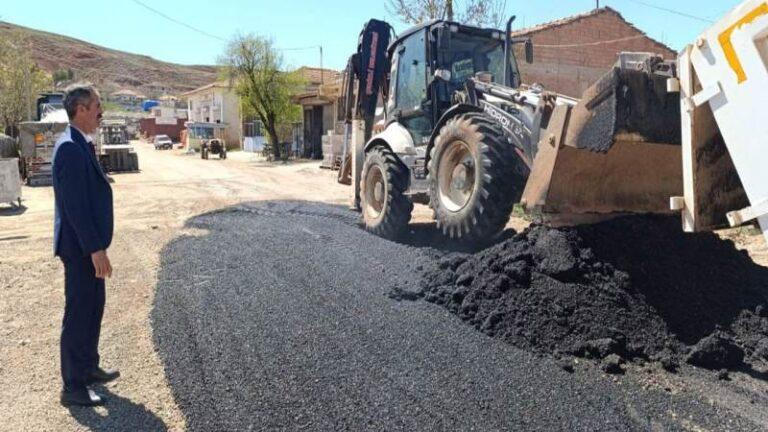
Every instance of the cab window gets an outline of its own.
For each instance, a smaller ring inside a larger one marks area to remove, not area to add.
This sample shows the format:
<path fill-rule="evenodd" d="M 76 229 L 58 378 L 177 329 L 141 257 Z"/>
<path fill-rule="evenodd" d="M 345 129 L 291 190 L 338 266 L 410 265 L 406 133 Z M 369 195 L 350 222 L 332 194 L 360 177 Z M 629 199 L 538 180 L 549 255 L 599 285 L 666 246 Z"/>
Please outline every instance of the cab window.
<path fill-rule="evenodd" d="M 425 52 L 425 32 L 421 31 L 408 37 L 403 43 L 402 47 L 399 48 L 396 89 L 396 108 L 402 110 L 410 110 L 420 108 L 422 103 L 426 98 L 426 75 Z"/>

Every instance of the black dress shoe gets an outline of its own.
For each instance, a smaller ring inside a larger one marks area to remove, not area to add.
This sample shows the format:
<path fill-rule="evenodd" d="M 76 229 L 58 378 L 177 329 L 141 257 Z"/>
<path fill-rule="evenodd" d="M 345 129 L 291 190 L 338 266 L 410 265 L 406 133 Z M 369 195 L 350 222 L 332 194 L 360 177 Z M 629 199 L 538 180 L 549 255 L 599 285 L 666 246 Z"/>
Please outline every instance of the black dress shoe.
<path fill-rule="evenodd" d="M 89 389 L 80 389 L 82 390 L 68 391 L 62 391 L 60 401 L 63 406 L 99 406 L 105 404 L 105 398 L 101 396 Z"/>
<path fill-rule="evenodd" d="M 111 369 L 103 369 L 97 367 L 91 374 L 88 380 L 88 384 L 107 383 L 114 380 L 120 376 L 119 371 Z"/>

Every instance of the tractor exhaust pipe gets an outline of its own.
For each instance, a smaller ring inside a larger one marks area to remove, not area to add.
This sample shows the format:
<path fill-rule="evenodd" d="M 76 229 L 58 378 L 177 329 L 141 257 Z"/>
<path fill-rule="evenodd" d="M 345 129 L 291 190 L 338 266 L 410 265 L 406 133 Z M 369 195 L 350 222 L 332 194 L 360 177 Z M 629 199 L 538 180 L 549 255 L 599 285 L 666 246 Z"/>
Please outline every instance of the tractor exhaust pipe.
<path fill-rule="evenodd" d="M 504 84 L 509 87 L 514 87 L 510 73 L 510 59 L 512 43 L 511 36 L 511 31 L 512 25 L 516 18 L 516 16 L 514 15 L 509 18 L 506 24 L 505 33 L 505 43 L 504 66 Z"/>

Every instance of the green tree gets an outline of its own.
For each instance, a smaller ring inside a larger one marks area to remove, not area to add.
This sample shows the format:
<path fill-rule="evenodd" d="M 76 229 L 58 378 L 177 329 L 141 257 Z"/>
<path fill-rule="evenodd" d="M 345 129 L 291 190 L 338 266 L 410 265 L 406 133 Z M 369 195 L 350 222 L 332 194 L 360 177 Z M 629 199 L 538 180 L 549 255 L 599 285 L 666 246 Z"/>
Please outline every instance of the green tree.
<path fill-rule="evenodd" d="M 291 101 L 291 97 L 304 89 L 303 81 L 297 74 L 284 71 L 282 55 L 275 49 L 271 40 L 250 34 L 236 36 L 229 42 L 225 53 L 220 59 L 220 63 L 229 79 L 233 82 L 235 89 L 241 99 L 245 116 L 252 115 L 261 121 L 267 133 L 267 140 L 272 147 L 275 159 L 280 159 L 279 132 L 280 126 L 301 119 L 301 108 Z"/>
<path fill-rule="evenodd" d="M 385 5 L 389 11 L 408 24 L 419 24 L 434 19 L 444 19 L 484 27 L 500 27 L 504 22 L 505 18 L 506 0 L 466 0 L 461 2 L 454 0 L 386 0 Z"/>
<path fill-rule="evenodd" d="M 49 74 L 39 68 L 29 55 L 30 49 L 27 42 L 21 35 L 13 34 L 9 37 L 0 39 L 0 123 L 9 135 L 17 136 L 17 123 L 26 120 L 32 120 L 36 112 L 35 106 L 37 94 L 51 87 L 51 78 Z"/>
<path fill-rule="evenodd" d="M 53 72 L 52 77 L 55 86 L 56 85 L 67 81 L 71 81 L 74 77 L 74 73 L 72 69 L 59 69 Z"/>

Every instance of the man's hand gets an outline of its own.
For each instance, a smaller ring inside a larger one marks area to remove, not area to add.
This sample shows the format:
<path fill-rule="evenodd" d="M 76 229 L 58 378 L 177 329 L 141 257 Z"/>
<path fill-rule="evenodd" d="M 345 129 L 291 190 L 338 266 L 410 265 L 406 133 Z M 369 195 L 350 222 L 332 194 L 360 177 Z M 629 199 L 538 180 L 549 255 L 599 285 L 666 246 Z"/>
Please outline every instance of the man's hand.
<path fill-rule="evenodd" d="M 91 254 L 92 261 L 95 269 L 96 277 L 104 279 L 112 276 L 112 268 L 109 259 L 105 250 L 101 250 Z"/>

